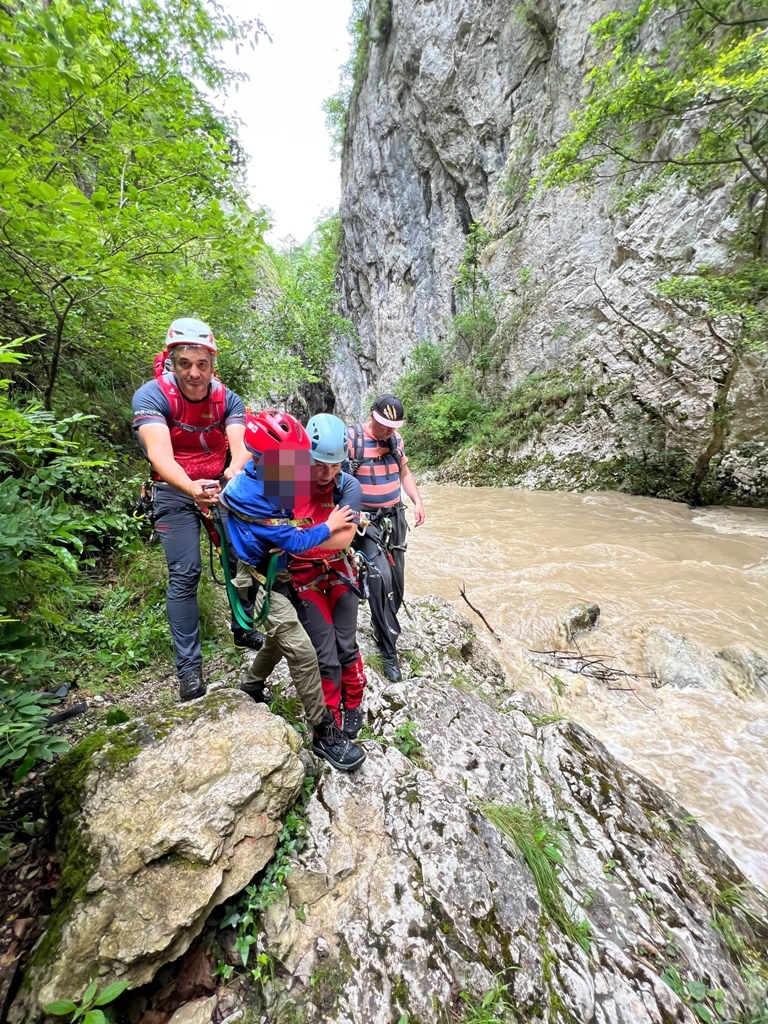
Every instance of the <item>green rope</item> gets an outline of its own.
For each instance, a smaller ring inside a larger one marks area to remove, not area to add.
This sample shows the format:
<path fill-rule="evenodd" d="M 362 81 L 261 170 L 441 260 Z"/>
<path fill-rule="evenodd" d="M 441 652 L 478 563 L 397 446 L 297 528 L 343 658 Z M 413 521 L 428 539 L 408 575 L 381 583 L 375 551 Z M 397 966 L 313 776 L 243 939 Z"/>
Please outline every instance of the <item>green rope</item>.
<path fill-rule="evenodd" d="M 269 614 L 271 601 L 271 594 L 277 572 L 279 552 L 274 552 L 270 555 L 264 588 L 264 598 L 258 615 L 251 617 L 245 611 L 238 591 L 232 581 L 230 566 L 230 550 L 224 525 L 219 515 L 214 513 L 221 546 L 221 560 L 227 594 L 233 616 L 240 628 L 249 631 L 264 624 Z"/>

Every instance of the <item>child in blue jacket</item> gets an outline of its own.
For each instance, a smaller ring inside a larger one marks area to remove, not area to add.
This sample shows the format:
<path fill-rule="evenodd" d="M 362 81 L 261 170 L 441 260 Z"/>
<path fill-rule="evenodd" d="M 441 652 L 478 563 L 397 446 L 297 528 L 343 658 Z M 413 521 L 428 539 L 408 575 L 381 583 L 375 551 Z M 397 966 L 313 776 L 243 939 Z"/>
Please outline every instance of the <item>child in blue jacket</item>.
<path fill-rule="evenodd" d="M 348 546 L 356 529 L 351 509 L 334 507 L 326 522 L 306 529 L 292 519 L 294 507 L 305 503 L 311 493 L 314 467 L 309 451 L 311 442 L 302 425 L 290 415 L 272 410 L 247 416 L 244 443 L 255 459 L 230 481 L 218 498 L 229 512 L 227 524 L 230 544 L 240 563 L 236 583 L 240 590 L 256 588 L 254 611 L 259 613 L 267 595 L 267 578 L 273 558 L 274 583 L 269 594 L 269 611 L 261 628 L 267 636 L 264 645 L 248 667 L 241 689 L 259 703 L 265 700 L 265 682 L 281 658 L 285 657 L 312 731 L 312 750 L 340 771 L 354 771 L 365 759 L 365 751 L 344 735 L 324 700 L 316 652 L 297 615 L 298 602 L 287 568 L 287 554 L 299 554 L 316 547 L 335 549 Z"/>

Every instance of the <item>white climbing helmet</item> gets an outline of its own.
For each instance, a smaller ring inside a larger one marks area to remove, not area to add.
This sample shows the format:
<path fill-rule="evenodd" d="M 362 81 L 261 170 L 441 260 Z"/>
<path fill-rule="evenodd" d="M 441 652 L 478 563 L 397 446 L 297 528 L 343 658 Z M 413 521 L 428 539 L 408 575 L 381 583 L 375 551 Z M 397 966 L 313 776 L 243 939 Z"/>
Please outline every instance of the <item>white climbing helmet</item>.
<path fill-rule="evenodd" d="M 197 319 L 185 317 L 177 319 L 171 324 L 168 330 L 166 342 L 166 347 L 169 351 L 173 347 L 184 345 L 194 345 L 204 347 L 214 354 L 217 354 L 217 346 L 211 328 L 205 323 Z"/>

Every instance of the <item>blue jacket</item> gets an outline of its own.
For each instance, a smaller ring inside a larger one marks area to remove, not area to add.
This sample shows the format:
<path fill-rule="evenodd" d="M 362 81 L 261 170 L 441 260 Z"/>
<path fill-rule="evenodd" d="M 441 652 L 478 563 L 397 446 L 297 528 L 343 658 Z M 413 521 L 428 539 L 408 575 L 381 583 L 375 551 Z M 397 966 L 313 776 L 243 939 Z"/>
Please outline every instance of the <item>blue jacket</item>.
<path fill-rule="evenodd" d="M 253 462 L 249 464 L 229 482 L 220 496 L 221 503 L 232 512 L 226 519 L 231 548 L 238 558 L 253 566 L 257 567 L 272 548 L 280 548 L 284 553 L 279 558 L 277 566 L 278 571 L 287 569 L 287 553 L 300 554 L 326 541 L 331 535 L 330 527 L 325 523 L 304 529 L 293 526 L 289 521 L 293 515 L 293 508 L 276 508 L 270 499 L 265 496 L 263 482 L 257 478 Z M 238 517 L 238 513 L 257 519 L 267 519 L 276 521 L 276 525 L 264 525 L 245 521 Z"/>

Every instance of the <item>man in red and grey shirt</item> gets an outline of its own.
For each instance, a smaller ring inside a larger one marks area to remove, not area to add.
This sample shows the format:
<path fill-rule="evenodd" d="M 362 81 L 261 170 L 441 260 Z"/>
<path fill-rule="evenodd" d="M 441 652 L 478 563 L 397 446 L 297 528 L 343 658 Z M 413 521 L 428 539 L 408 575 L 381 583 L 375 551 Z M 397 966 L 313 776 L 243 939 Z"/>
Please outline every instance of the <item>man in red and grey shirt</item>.
<path fill-rule="evenodd" d="M 169 567 L 166 606 L 174 646 L 181 701 L 202 697 L 207 689 L 203 678 L 197 591 L 201 575 L 200 526 L 199 509 L 217 504 L 220 488 L 252 458 L 244 446 L 245 412 L 243 400 L 214 377 L 214 364 L 217 348 L 210 326 L 196 319 L 185 317 L 173 321 L 166 337 L 166 351 L 156 361 L 156 378 L 140 387 L 133 396 L 133 425 L 140 447 L 153 469 L 153 520 Z M 261 635 L 240 630 L 239 645 L 257 646 L 263 641 Z"/>
<path fill-rule="evenodd" d="M 362 509 L 371 521 L 363 536 L 356 539 L 355 546 L 365 556 L 368 566 L 368 597 L 375 634 L 382 655 L 384 675 L 395 682 L 401 678 L 396 651 L 396 641 L 400 631 L 397 615 L 403 599 L 407 522 L 401 496 L 403 490 L 414 504 L 415 526 L 421 526 L 425 519 L 425 512 L 416 482 L 410 469 L 398 428 L 403 424 L 404 414 L 402 402 L 392 394 L 383 394 L 373 403 L 368 421 L 348 430 L 350 468 L 359 481 L 362 491 Z"/>

